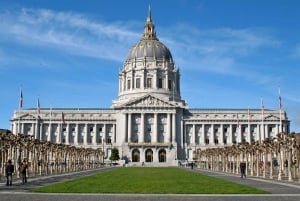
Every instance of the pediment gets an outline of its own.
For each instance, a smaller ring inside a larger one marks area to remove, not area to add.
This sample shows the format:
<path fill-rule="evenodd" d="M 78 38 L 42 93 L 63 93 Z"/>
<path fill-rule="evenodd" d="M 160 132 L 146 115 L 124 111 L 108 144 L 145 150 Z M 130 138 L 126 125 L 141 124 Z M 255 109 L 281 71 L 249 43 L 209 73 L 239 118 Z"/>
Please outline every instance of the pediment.
<path fill-rule="evenodd" d="M 145 96 L 137 98 L 126 103 L 121 106 L 124 107 L 129 108 L 134 107 L 175 107 L 175 105 L 170 103 L 169 102 L 156 97 L 151 95 L 145 95 Z"/>
<path fill-rule="evenodd" d="M 280 119 L 279 117 L 273 115 L 269 115 L 265 117 L 264 120 L 267 120 L 276 121 Z"/>
<path fill-rule="evenodd" d="M 37 118 L 37 117 L 31 114 L 23 114 L 25 115 L 21 115 L 20 118 L 20 119 L 25 120 L 36 120 Z"/>

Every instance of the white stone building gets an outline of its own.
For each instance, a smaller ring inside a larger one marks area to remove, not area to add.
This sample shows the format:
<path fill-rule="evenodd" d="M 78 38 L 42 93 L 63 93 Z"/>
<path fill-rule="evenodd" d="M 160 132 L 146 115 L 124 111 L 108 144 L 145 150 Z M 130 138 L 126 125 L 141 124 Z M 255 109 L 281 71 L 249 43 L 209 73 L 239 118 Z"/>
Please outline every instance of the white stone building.
<path fill-rule="evenodd" d="M 180 73 L 173 60 L 170 50 L 162 43 L 157 38 L 150 10 L 147 19 L 141 40 L 131 48 L 123 66 L 119 73 L 119 87 L 118 98 L 112 102 L 112 109 L 82 108 L 77 109 L 69 108 L 42 108 L 38 114 L 37 108 L 15 111 L 11 121 L 11 130 L 15 133 L 21 133 L 27 135 L 31 135 L 40 140 L 94 148 L 103 148 L 107 159 L 109 158 L 111 149 L 115 147 L 119 149 L 120 156 L 131 164 L 141 164 L 157 166 L 177 165 L 179 160 L 192 160 L 192 151 L 198 148 L 229 146 L 240 142 L 247 142 L 259 140 L 274 136 L 281 131 L 288 132 L 290 123 L 284 111 L 252 109 L 189 109 L 180 95 Z"/>

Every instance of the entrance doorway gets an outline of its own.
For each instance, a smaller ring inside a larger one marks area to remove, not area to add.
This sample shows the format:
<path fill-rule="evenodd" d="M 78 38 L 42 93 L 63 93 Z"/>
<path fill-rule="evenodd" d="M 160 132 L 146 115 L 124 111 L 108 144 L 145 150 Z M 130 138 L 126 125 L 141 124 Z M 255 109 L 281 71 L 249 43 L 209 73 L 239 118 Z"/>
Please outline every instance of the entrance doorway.
<path fill-rule="evenodd" d="M 151 149 L 147 149 L 145 153 L 145 161 L 148 162 L 153 162 L 153 151 Z"/>

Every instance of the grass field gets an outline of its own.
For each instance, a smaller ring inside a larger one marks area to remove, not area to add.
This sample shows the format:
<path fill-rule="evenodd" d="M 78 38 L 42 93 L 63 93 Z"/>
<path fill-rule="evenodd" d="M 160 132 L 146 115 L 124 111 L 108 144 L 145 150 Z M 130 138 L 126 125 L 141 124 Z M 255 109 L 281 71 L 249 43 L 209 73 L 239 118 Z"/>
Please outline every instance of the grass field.
<path fill-rule="evenodd" d="M 267 192 L 257 189 L 230 182 L 196 173 L 184 169 L 174 168 L 152 168 L 130 167 L 128 168 L 120 168 L 86 177 L 76 179 L 64 182 L 47 186 L 32 190 L 33 192 L 62 193 L 121 193 L 128 194 L 126 193 L 141 194 L 262 194 Z"/>

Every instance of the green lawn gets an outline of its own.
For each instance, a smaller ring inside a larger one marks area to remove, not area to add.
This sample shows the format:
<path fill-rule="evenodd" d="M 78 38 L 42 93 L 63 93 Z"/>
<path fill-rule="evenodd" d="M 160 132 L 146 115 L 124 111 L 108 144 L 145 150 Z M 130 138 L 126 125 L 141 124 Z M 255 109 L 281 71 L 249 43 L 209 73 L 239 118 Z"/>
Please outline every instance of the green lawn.
<path fill-rule="evenodd" d="M 120 168 L 86 177 L 80 178 L 65 182 L 47 186 L 32 190 L 33 192 L 62 193 L 111 193 L 156 194 L 262 194 L 267 192 L 257 189 L 230 182 L 212 177 L 210 177 L 183 169 L 177 168 L 164 168 L 132 167 Z"/>

